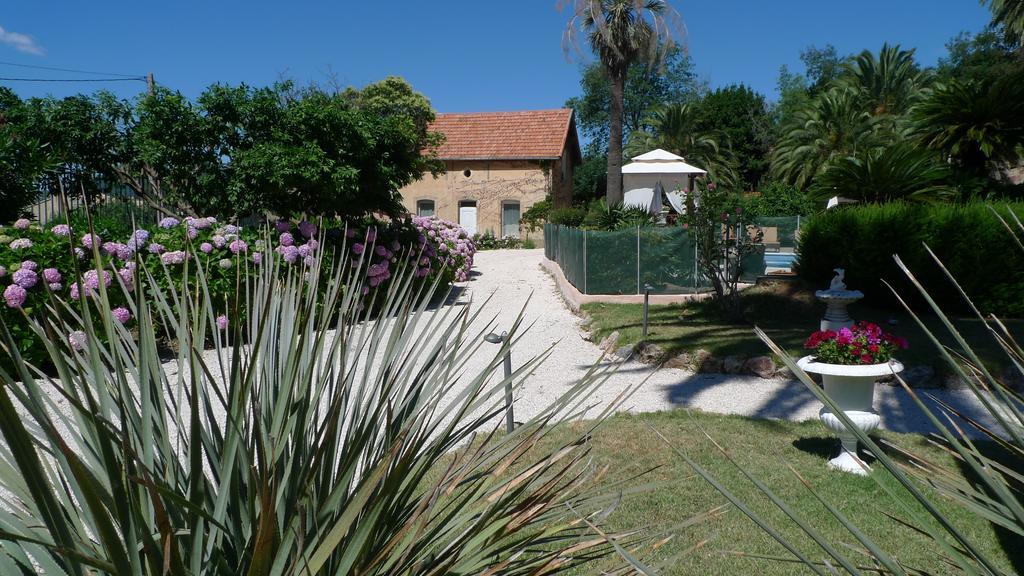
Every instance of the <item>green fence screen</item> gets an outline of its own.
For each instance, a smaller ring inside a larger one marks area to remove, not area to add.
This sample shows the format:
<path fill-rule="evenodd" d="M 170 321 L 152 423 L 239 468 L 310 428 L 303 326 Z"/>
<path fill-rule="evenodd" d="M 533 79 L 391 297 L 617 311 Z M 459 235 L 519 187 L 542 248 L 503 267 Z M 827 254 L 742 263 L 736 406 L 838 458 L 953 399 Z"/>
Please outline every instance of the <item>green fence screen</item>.
<path fill-rule="evenodd" d="M 680 227 L 662 227 L 640 228 L 617 231 L 590 231 L 549 224 L 544 227 L 545 257 L 558 263 L 567 279 L 583 294 L 640 294 L 648 283 L 655 294 L 679 294 L 705 291 L 710 288 L 710 282 L 698 270 L 696 258 L 696 246 L 686 230 Z M 765 258 L 763 249 L 746 257 L 743 261 L 742 281 L 751 282 L 765 272 Z"/>

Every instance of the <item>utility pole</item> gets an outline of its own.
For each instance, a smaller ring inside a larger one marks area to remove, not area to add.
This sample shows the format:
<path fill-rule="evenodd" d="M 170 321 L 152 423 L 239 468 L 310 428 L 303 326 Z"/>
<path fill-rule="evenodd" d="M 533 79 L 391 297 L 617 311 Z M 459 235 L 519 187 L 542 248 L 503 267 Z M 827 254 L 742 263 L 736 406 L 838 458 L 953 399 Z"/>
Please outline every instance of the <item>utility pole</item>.
<path fill-rule="evenodd" d="M 154 95 L 155 87 L 154 77 L 153 73 L 147 73 L 146 80 L 148 89 L 148 93 L 150 96 Z"/>

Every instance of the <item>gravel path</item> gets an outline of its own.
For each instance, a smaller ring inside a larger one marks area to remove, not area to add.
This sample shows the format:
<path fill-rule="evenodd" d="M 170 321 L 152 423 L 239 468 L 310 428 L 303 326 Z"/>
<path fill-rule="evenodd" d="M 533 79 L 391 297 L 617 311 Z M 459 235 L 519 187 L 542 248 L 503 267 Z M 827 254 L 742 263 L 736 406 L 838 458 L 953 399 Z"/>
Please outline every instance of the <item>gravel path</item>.
<path fill-rule="evenodd" d="M 542 353 L 553 345 L 552 355 L 539 366 L 516 396 L 515 408 L 517 421 L 535 413 L 585 374 L 592 365 L 600 360 L 601 352 L 595 344 L 584 340 L 579 318 L 564 305 L 553 280 L 540 268 L 543 250 L 500 250 L 480 252 L 476 255 L 473 278 L 460 286 L 459 303 L 473 301 L 478 305 L 489 297 L 480 319 L 496 317 L 498 328 L 510 326 L 525 305 L 524 325 L 534 324 L 512 350 L 515 365 Z M 647 379 L 622 408 L 632 412 L 649 412 L 683 408 L 691 408 L 709 412 L 798 421 L 817 419 L 821 403 L 797 381 L 760 379 L 754 376 L 717 375 L 700 374 L 678 369 L 657 369 L 629 360 L 595 393 L 594 402 L 603 406 L 614 400 L 622 391 Z M 882 418 L 882 428 L 899 432 L 928 432 L 934 428 L 905 391 L 886 385 L 877 385 L 876 407 Z M 934 395 L 985 422 L 991 421 L 970 391 L 928 390 Z M 480 357 L 482 367 L 489 358 Z"/>

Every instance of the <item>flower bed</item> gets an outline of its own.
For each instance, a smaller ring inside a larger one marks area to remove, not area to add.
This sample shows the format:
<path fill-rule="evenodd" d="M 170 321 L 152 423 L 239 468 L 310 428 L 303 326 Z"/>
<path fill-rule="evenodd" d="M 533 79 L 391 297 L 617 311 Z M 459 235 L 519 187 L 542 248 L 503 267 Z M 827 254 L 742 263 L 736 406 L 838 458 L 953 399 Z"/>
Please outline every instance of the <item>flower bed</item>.
<path fill-rule="evenodd" d="M 318 257 L 323 258 L 322 270 L 326 273 L 339 249 L 347 250 L 350 265 L 363 267 L 367 279 L 363 291 L 368 299 L 379 286 L 386 285 L 400 266 L 412 266 L 416 277 L 431 283 L 439 278 L 442 288 L 454 281 L 467 280 L 476 248 L 464 230 L 452 223 L 432 218 L 385 222 L 372 219 L 327 223 L 324 230 L 312 222 L 279 221 L 265 231 L 217 222 L 215 218 L 164 218 L 152 229 L 136 229 L 128 238 L 108 239 L 62 224 L 41 228 L 23 218 L 0 230 L 0 283 L 4 299 L 0 315 L 22 354 L 34 362 L 46 355 L 42 345 L 25 324 L 25 315 L 42 311 L 54 294 L 73 302 L 96 295 L 101 284 L 111 289 L 108 293 L 117 320 L 125 324 L 132 320 L 126 300 L 134 288 L 138 267 L 167 270 L 168 274 L 154 274 L 159 285 L 166 290 L 182 280 L 187 261 L 202 263 L 214 301 L 224 301 L 226 311 L 236 289 L 239 274 L 246 274 L 276 258 L 283 269 L 312 266 Z M 223 329 L 228 324 L 226 315 L 216 323 Z"/>

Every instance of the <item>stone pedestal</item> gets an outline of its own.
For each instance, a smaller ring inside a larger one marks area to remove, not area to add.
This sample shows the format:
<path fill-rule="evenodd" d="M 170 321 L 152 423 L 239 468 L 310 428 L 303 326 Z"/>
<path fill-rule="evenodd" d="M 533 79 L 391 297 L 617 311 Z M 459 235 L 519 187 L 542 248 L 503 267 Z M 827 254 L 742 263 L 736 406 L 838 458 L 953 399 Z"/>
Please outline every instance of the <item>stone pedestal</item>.
<path fill-rule="evenodd" d="M 875 380 L 882 376 L 891 375 L 903 370 L 903 365 L 894 359 L 887 363 L 870 365 L 839 365 L 814 362 L 814 356 L 807 356 L 798 360 L 798 366 L 807 372 L 821 374 L 825 392 L 838 406 L 856 427 L 867 433 L 877 429 L 881 420 L 873 408 L 873 401 Z M 819 417 L 823 424 L 840 438 L 840 454 L 829 462 L 829 467 L 835 469 L 865 476 L 870 469 L 857 455 L 857 438 L 826 405 L 820 410 Z"/>
<path fill-rule="evenodd" d="M 842 328 L 853 326 L 853 322 L 847 311 L 847 306 L 864 297 L 863 293 L 857 290 L 840 290 L 831 289 L 815 291 L 816 298 L 826 304 L 826 312 L 820 323 L 820 330 L 832 330 L 837 331 Z"/>

